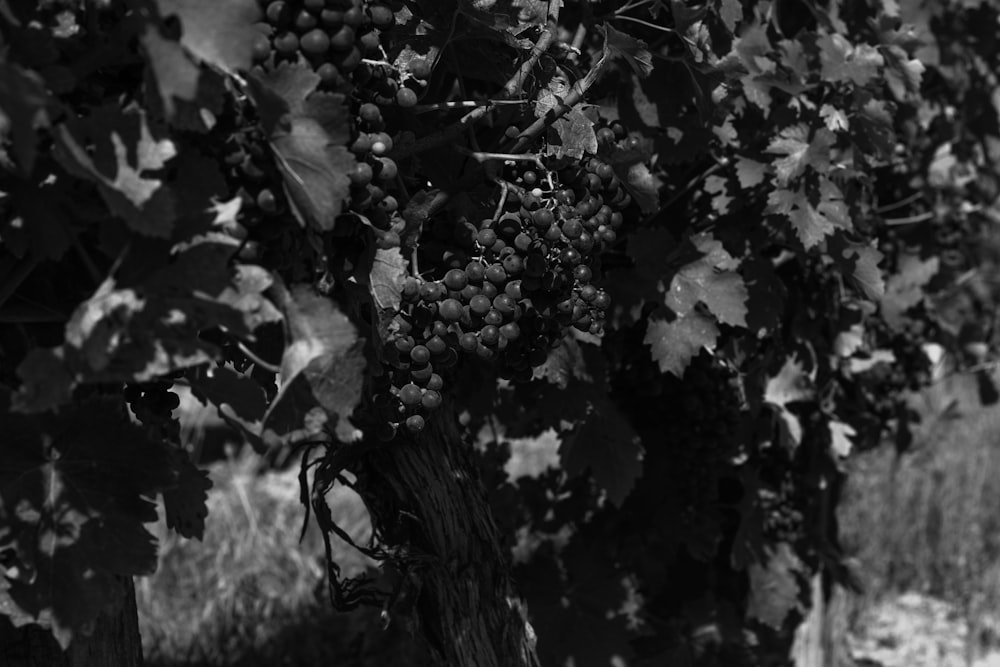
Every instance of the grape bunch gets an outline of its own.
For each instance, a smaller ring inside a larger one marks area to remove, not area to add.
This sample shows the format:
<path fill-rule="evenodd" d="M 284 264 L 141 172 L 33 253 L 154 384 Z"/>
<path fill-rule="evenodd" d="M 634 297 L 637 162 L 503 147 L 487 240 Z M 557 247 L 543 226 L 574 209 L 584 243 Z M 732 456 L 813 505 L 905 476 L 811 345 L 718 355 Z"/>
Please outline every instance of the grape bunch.
<path fill-rule="evenodd" d="M 281 62 L 307 62 L 320 78 L 322 88 L 349 92 L 352 87 L 352 76 L 361 66 L 366 56 L 381 59 L 379 31 L 395 24 L 395 16 L 387 5 L 375 3 L 367 4 L 360 0 L 261 0 L 265 21 L 257 25 L 261 33 L 254 44 L 253 55 L 255 63 L 266 68 Z"/>
<path fill-rule="evenodd" d="M 508 169 L 495 214 L 476 225 L 463 218 L 451 225 L 429 224 L 427 247 L 448 248 L 447 235 L 452 234 L 452 247 L 432 263 L 438 279 L 407 278 L 401 292 L 401 310 L 394 318 L 383 354 L 387 372 L 380 380 L 376 405 L 387 422 L 382 434 L 390 439 L 402 423 L 413 433 L 424 428 L 426 413 L 440 406 L 444 375 L 464 355 L 494 364 L 501 377 L 514 381 L 530 381 L 534 368 L 544 363 L 551 348 L 559 346 L 567 327 L 600 336 L 611 297 L 595 284 L 601 277 L 600 253 L 617 240 L 616 230 L 623 224 L 622 210 L 632 201 L 608 165 L 594 158 L 581 163 L 553 165 L 553 169 Z"/>
<path fill-rule="evenodd" d="M 147 383 L 129 383 L 124 389 L 124 397 L 135 417 L 156 437 L 175 442 L 179 442 L 180 430 L 179 422 L 172 415 L 172 411 L 179 407 L 180 401 L 179 396 L 170 390 L 171 386 L 171 381 L 156 381 Z"/>

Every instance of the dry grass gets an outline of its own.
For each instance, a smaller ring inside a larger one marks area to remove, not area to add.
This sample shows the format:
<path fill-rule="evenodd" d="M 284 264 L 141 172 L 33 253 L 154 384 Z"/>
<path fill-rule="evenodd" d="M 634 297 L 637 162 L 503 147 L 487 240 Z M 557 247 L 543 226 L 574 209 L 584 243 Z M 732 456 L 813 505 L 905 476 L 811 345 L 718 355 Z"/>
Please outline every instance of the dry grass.
<path fill-rule="evenodd" d="M 981 651 L 997 645 L 996 627 L 1000 609 L 1000 406 L 979 407 L 974 382 L 960 378 L 940 387 L 921 404 L 928 425 L 920 434 L 913 451 L 898 459 L 890 447 L 856 457 L 841 512 L 841 528 L 845 549 L 860 560 L 869 588 L 858 606 L 860 612 L 904 591 L 916 591 L 944 600 L 957 608 L 972 631 L 969 635 L 969 650 Z M 955 419 L 935 418 L 949 399 L 957 399 L 960 413 Z"/>
<path fill-rule="evenodd" d="M 208 497 L 209 515 L 204 541 L 186 540 L 168 532 L 162 522 L 156 528 L 162 550 L 157 574 L 137 581 L 137 594 L 144 649 L 148 665 L 179 667 L 228 665 L 255 666 L 416 664 L 414 648 L 397 628 L 383 633 L 376 625 L 377 610 L 356 614 L 338 615 L 331 610 L 325 591 L 322 541 L 313 526 L 299 544 L 303 513 L 298 497 L 297 471 L 257 475 L 254 470 L 255 459 L 252 455 L 212 465 L 210 471 L 215 486 Z M 330 500 L 336 514 L 354 537 L 364 539 L 368 526 L 364 508 L 346 494 Z M 337 558 L 347 574 L 364 570 L 369 564 L 356 552 L 344 545 Z"/>

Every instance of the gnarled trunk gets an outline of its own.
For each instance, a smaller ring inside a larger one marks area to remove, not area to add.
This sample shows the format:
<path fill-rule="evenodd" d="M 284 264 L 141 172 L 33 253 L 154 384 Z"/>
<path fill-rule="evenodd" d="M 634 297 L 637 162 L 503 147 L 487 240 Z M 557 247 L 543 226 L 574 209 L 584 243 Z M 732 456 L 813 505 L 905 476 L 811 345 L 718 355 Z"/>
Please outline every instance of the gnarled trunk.
<path fill-rule="evenodd" d="M 417 555 L 410 568 L 416 584 L 414 607 L 418 632 L 427 642 L 437 664 L 458 667 L 523 667 L 537 664 L 534 636 L 522 600 L 514 593 L 510 571 L 511 557 L 491 513 L 486 493 L 474 465 L 470 443 L 464 440 L 452 411 L 441 408 L 415 441 L 376 447 L 366 459 L 363 496 L 373 511 L 373 521 L 381 525 L 386 546 L 415 550 Z M 379 507 L 403 509 L 403 516 L 382 516 Z M 386 506 L 384 493 L 391 493 L 392 502 Z"/>
<path fill-rule="evenodd" d="M 143 663 L 141 641 L 139 632 L 135 590 L 131 577 L 121 577 L 123 601 L 115 615 L 103 614 L 96 620 L 93 633 L 89 636 L 78 635 L 67 650 L 63 651 L 48 630 L 35 625 L 24 626 L 16 629 L 8 625 L 0 627 L 0 664 L 4 667 L 141 667 Z"/>

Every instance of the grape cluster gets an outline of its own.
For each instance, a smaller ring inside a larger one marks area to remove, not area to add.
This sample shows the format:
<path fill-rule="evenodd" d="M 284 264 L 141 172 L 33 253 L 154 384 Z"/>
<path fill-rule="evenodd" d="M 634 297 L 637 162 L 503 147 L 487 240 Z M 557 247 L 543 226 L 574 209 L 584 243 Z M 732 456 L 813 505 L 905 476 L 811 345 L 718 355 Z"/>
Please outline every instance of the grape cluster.
<path fill-rule="evenodd" d="M 172 411 L 179 407 L 180 401 L 179 396 L 170 390 L 172 382 L 166 381 L 156 381 L 147 383 L 131 383 L 125 386 L 124 397 L 134 415 L 154 436 L 175 442 L 179 441 L 180 428 L 179 423 L 172 415 Z"/>
<path fill-rule="evenodd" d="M 354 154 L 357 161 L 349 176 L 351 182 L 350 205 L 351 209 L 366 216 L 378 234 L 381 244 L 387 247 L 399 246 L 399 235 L 391 229 L 392 216 L 398 209 L 398 200 L 387 192 L 399 172 L 395 161 L 386 155 L 393 149 L 393 140 L 385 130 L 386 125 L 379 107 L 375 103 L 367 102 L 359 105 L 355 126 L 355 135 L 349 148 Z"/>
<path fill-rule="evenodd" d="M 257 25 L 261 33 L 254 44 L 253 57 L 258 66 L 269 67 L 281 62 L 308 62 L 320 78 L 321 86 L 328 89 L 350 90 L 352 76 L 361 66 L 365 57 L 380 57 L 379 30 L 395 24 L 395 16 L 387 5 L 374 3 L 366 4 L 361 0 L 261 0 L 265 21 Z"/>
<path fill-rule="evenodd" d="M 384 435 L 390 438 L 402 422 L 412 433 L 424 428 L 426 413 L 441 404 L 442 373 L 456 364 L 461 354 L 493 363 L 502 377 L 516 381 L 530 380 L 534 368 L 544 363 L 551 348 L 559 345 L 567 327 L 600 336 L 611 298 L 594 283 L 601 277 L 600 253 L 616 240 L 616 231 L 623 222 L 622 210 L 631 200 L 607 165 L 595 159 L 556 170 L 510 170 L 494 215 L 476 225 L 463 218 L 450 225 L 437 223 L 430 225 L 427 247 L 447 247 L 448 235 L 453 249 L 433 263 L 440 272 L 438 279 L 407 278 L 402 290 L 402 307 L 393 322 L 383 355 L 388 368 L 376 403 L 388 423 Z"/>

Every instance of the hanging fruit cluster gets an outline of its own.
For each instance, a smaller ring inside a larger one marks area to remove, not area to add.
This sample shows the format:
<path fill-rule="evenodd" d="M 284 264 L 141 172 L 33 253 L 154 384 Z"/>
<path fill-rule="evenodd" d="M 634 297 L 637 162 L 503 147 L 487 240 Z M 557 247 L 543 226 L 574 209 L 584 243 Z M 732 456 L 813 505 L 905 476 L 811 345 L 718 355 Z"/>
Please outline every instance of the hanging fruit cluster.
<path fill-rule="evenodd" d="M 496 365 L 502 378 L 526 382 L 560 343 L 568 326 L 593 335 L 601 335 L 610 299 L 607 293 L 595 285 L 601 274 L 600 253 L 615 242 L 623 220 L 622 211 L 632 201 L 608 165 L 593 157 L 580 163 L 526 169 L 508 166 L 496 214 L 475 225 L 463 219 L 452 228 L 455 240 L 468 240 L 470 257 L 460 250 L 449 254 L 435 267 L 444 273 L 436 280 L 408 278 L 402 292 L 403 306 L 394 320 L 384 353 L 388 373 L 382 376 L 376 403 L 387 423 L 382 434 L 389 439 L 403 423 L 411 433 L 423 429 L 426 414 L 440 405 L 444 374 L 465 354 Z M 432 225 L 428 234 L 441 236 L 441 226 Z"/>

